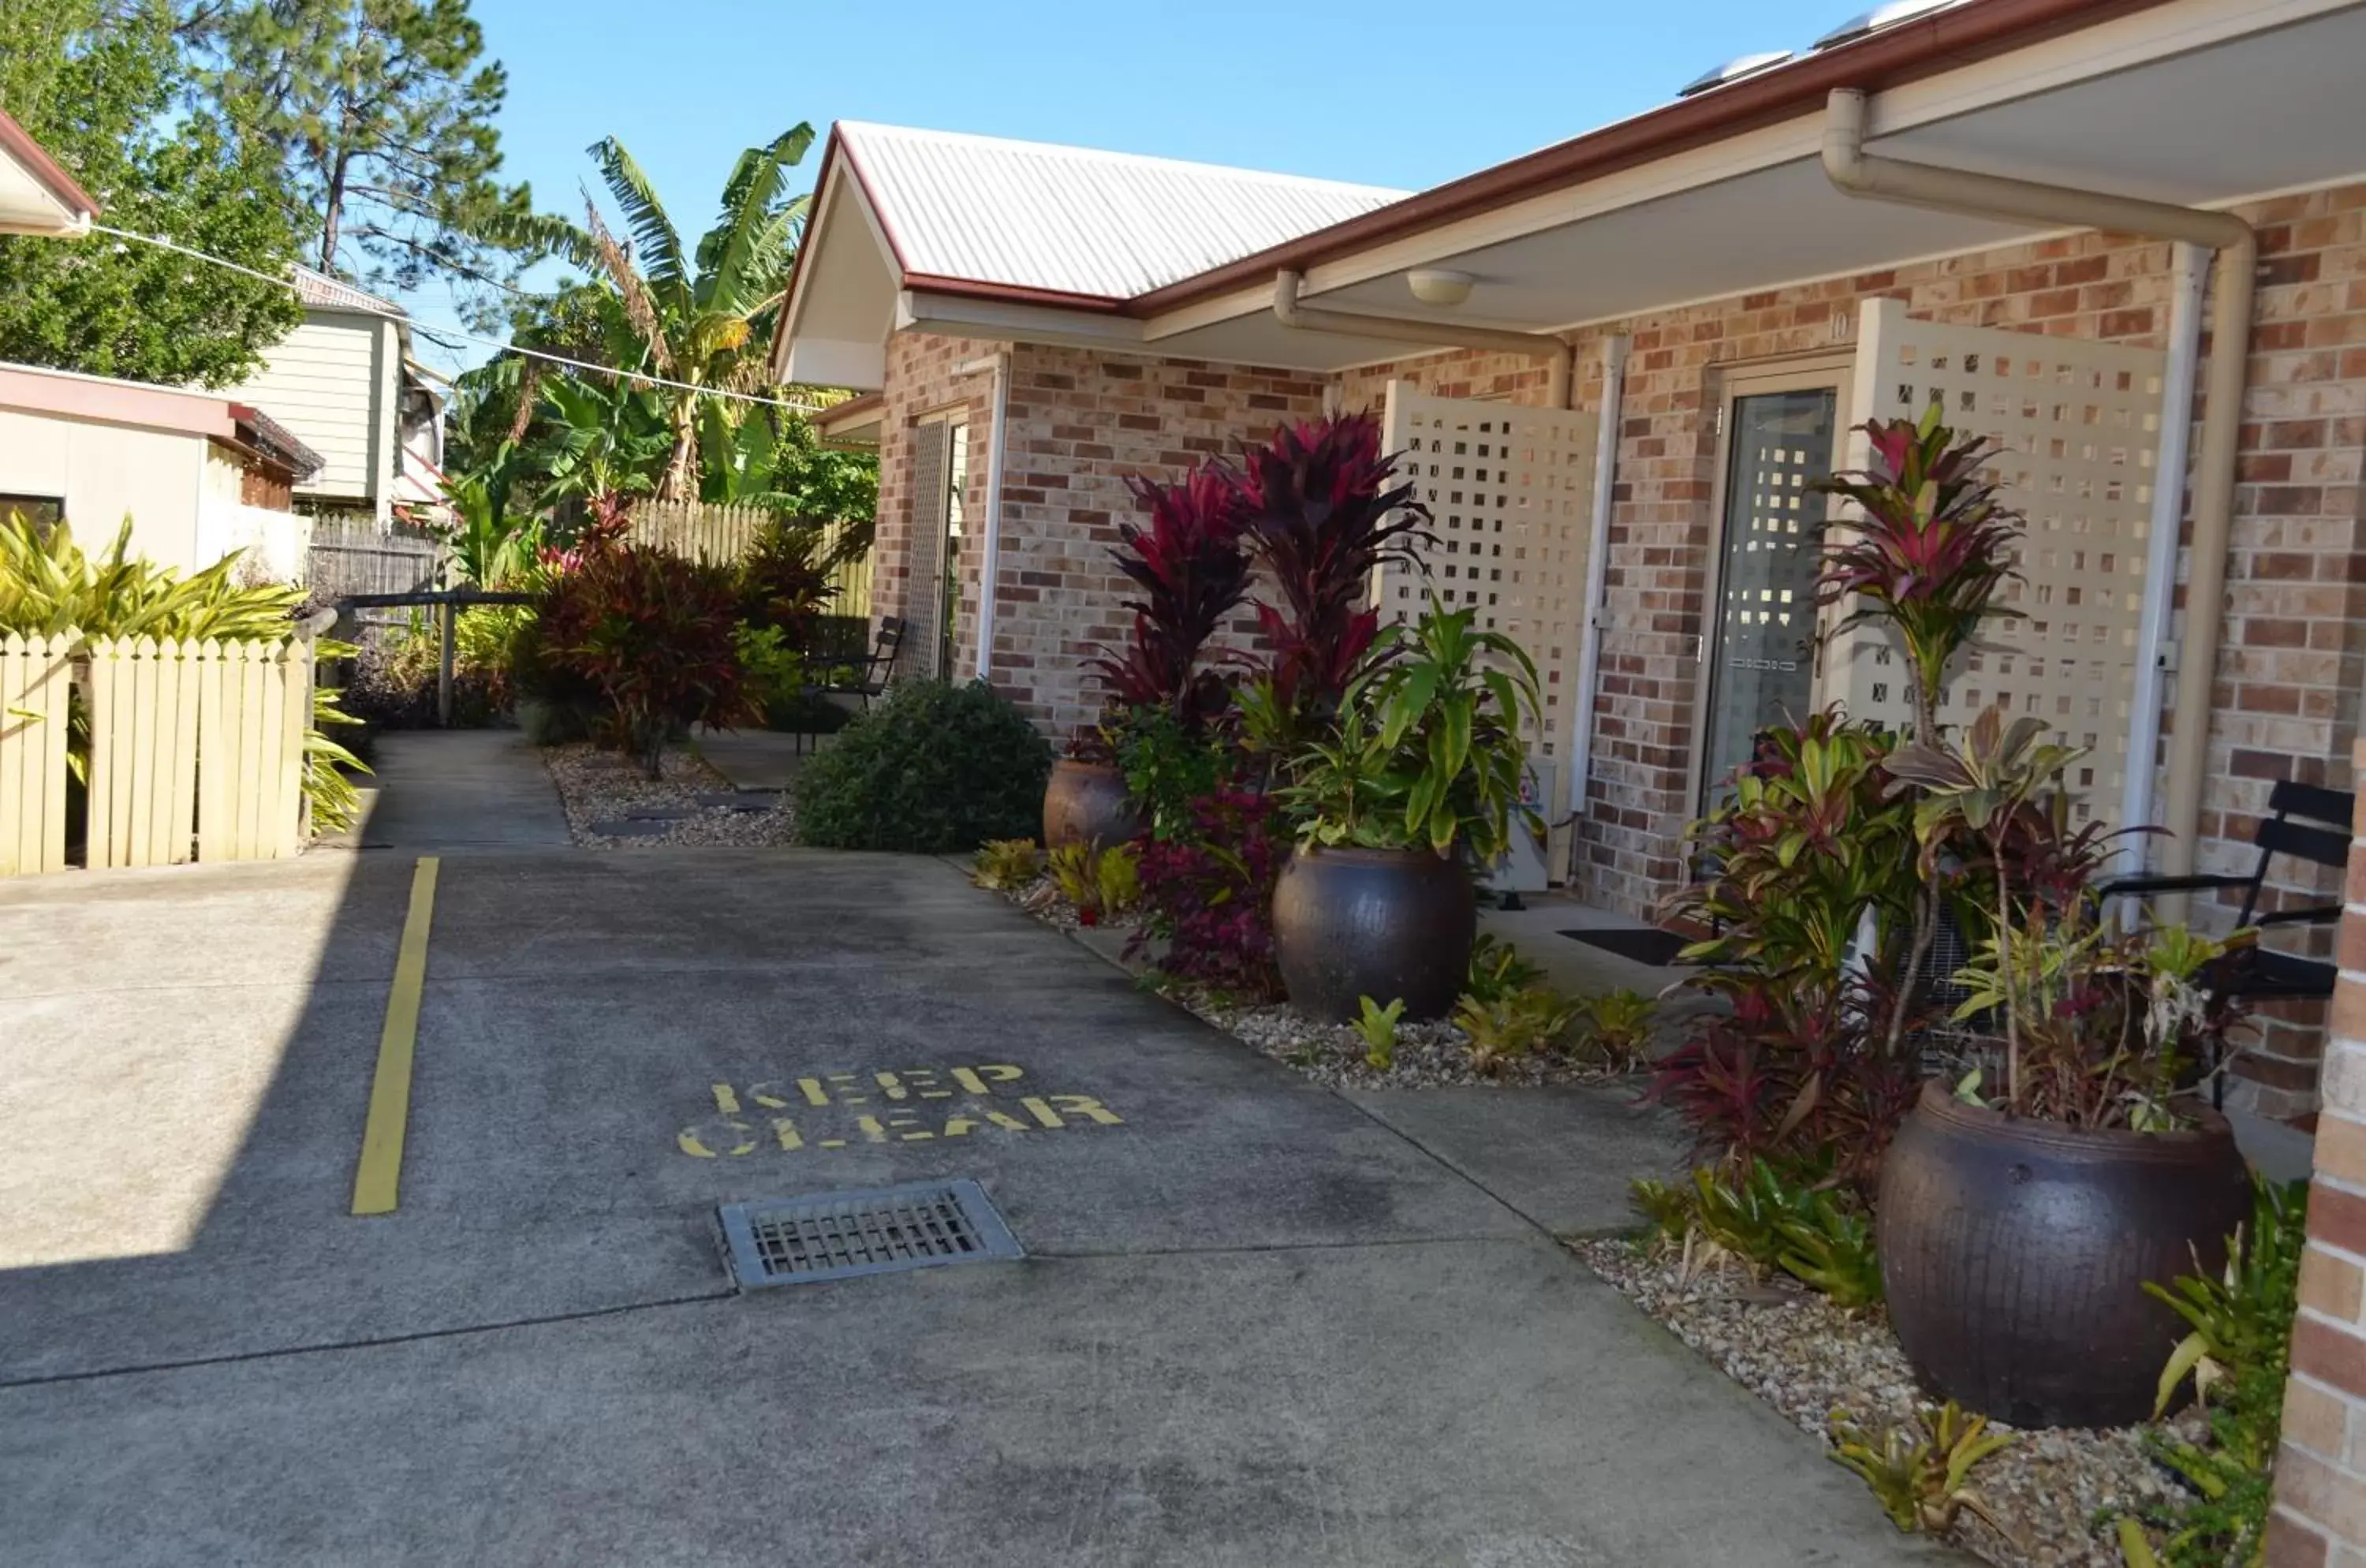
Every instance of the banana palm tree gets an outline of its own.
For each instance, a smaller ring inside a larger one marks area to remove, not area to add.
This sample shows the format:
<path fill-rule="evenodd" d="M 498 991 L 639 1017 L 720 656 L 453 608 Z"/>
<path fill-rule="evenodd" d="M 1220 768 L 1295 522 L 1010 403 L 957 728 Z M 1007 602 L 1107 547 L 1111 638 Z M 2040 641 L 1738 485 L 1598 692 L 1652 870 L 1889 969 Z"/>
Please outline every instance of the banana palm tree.
<path fill-rule="evenodd" d="M 618 139 L 607 137 L 589 149 L 607 192 L 622 215 L 629 241 L 615 237 L 587 192 L 584 226 L 541 215 L 521 221 L 517 237 L 606 279 L 614 287 L 639 344 L 642 363 L 619 368 L 637 369 L 698 389 L 755 393 L 772 384 L 767 363 L 771 329 L 804 228 L 809 198 L 784 196 L 785 172 L 799 163 L 815 138 L 809 124 L 800 122 L 769 142 L 742 152 L 725 187 L 716 223 L 689 251 L 646 175 Z M 696 498 L 702 401 L 716 405 L 732 429 L 745 406 L 678 388 L 654 389 L 665 410 L 672 445 L 657 493 L 660 500 Z"/>

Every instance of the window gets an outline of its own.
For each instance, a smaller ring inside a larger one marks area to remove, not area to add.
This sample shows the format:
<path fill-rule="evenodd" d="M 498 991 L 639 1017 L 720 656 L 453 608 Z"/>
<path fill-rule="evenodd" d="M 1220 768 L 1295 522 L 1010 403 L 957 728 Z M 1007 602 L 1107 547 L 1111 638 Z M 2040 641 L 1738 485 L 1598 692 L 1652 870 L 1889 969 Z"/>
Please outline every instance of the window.
<path fill-rule="evenodd" d="M 37 536 L 45 538 L 51 528 L 64 518 L 64 504 L 62 497 L 0 492 L 0 520 L 15 515 L 21 516 L 30 523 Z"/>

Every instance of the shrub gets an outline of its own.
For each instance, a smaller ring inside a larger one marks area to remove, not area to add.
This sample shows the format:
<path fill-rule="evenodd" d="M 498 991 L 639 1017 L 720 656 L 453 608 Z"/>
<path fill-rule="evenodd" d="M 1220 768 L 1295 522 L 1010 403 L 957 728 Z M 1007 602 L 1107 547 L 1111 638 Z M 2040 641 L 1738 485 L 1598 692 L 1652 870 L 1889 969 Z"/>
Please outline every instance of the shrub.
<path fill-rule="evenodd" d="M 981 682 L 963 685 L 918 681 L 896 684 L 873 709 L 850 722 L 833 745 L 808 760 L 796 784 L 800 829 L 806 843 L 826 847 L 932 853 L 971 852 L 988 840 L 1026 837 L 1040 826 L 1043 792 L 1052 763 L 1052 750 L 1020 712 Z"/>
<path fill-rule="evenodd" d="M 653 549 L 620 545 L 586 550 L 574 568 L 556 576 L 541 609 L 543 659 L 597 691 L 606 709 L 601 739 L 639 758 L 648 777 L 659 777 L 661 753 L 668 739 L 697 723 L 726 728 L 750 716 L 734 635 L 738 621 L 738 589 L 731 570 Z"/>
<path fill-rule="evenodd" d="M 794 641 L 813 618 L 822 614 L 838 592 L 832 575 L 841 558 L 832 558 L 822 528 L 775 519 L 760 530 L 738 567 L 741 618 L 757 626 L 780 628 Z"/>
<path fill-rule="evenodd" d="M 1275 884 L 1290 854 L 1293 832 L 1279 801 L 1270 795 L 1235 786 L 1217 789 L 1192 804 L 1189 832 L 1171 840 L 1144 840 L 1138 869 L 1144 916 L 1126 951 L 1137 955 L 1157 939 L 1167 944 L 1162 965 L 1168 974 L 1259 1000 L 1280 995 L 1269 914 Z"/>
<path fill-rule="evenodd" d="M 434 613 L 414 607 L 406 623 L 363 645 L 355 656 L 343 703 L 347 715 L 377 730 L 426 728 L 437 725 L 439 637 Z M 463 608 L 456 617 L 453 719 L 455 727 L 475 728 L 492 724 L 512 707 L 514 696 L 513 645 L 534 617 L 529 607 L 505 605 Z"/>

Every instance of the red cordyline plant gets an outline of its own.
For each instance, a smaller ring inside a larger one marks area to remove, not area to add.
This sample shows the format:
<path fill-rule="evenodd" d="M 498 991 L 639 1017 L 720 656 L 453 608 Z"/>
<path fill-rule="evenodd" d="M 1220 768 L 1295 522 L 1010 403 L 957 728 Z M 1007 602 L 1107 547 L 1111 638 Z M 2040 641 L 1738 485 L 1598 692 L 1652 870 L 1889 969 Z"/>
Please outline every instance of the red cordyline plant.
<path fill-rule="evenodd" d="M 695 723 L 727 727 L 752 716 L 733 634 L 738 621 L 738 584 L 728 568 L 684 559 L 661 550 L 621 544 L 590 551 L 572 569 L 555 577 L 540 606 L 541 637 L 550 661 L 598 692 L 609 707 L 603 738 L 638 759 L 649 778 L 660 777 L 662 750 L 670 737 Z"/>
<path fill-rule="evenodd" d="M 1131 477 L 1128 485 L 1149 515 L 1148 527 L 1120 525 L 1121 544 L 1110 550 L 1119 569 L 1140 588 L 1143 596 L 1124 602 L 1133 613 L 1132 636 L 1122 649 L 1105 649 L 1090 663 L 1116 704 L 1130 708 L 1159 707 L 1171 714 L 1187 733 L 1197 733 L 1229 704 L 1228 690 L 1220 673 L 1203 665 L 1202 652 L 1227 615 L 1246 598 L 1250 567 L 1241 536 L 1248 505 L 1236 476 L 1210 463 L 1173 485 Z"/>
<path fill-rule="evenodd" d="M 1271 684 L 1281 707 L 1302 717 L 1331 713 L 1375 639 L 1380 618 L 1369 604 L 1372 574 L 1385 560 L 1411 560 L 1413 544 L 1432 541 L 1423 528 L 1430 517 L 1410 483 L 1392 483 L 1396 458 L 1381 454 L 1379 418 L 1369 411 L 1279 429 L 1269 445 L 1245 453 L 1246 528 L 1250 556 L 1269 574 L 1282 604 L 1256 606 L 1260 626 L 1272 649 Z"/>
<path fill-rule="evenodd" d="M 2012 550 L 2022 519 L 1995 502 L 1997 485 L 1981 472 L 1996 447 L 1980 437 L 1957 438 L 1934 402 L 1920 421 L 1875 421 L 1863 427 L 1872 442 L 1872 466 L 1860 472 L 1833 475 L 1815 488 L 1854 501 L 1864 514 L 1841 523 L 1847 536 L 1825 548 L 1819 602 L 1829 604 L 1856 599 L 1842 626 L 1885 620 L 1896 628 L 1911 667 L 1916 739 L 1926 746 L 1937 741 L 1936 713 L 1949 664 L 1976 637 L 1982 620 L 2012 614 L 1996 605 L 1995 597 L 2012 574 Z"/>
<path fill-rule="evenodd" d="M 1138 843 L 1142 924 L 1126 949 L 1129 957 L 1148 953 L 1155 941 L 1166 943 L 1163 964 L 1168 974 L 1260 1002 L 1280 996 L 1269 915 L 1276 882 L 1295 841 L 1286 812 L 1276 796 L 1252 789 L 1224 784 L 1193 803 L 1190 831 L 1171 840 L 1147 838 Z"/>

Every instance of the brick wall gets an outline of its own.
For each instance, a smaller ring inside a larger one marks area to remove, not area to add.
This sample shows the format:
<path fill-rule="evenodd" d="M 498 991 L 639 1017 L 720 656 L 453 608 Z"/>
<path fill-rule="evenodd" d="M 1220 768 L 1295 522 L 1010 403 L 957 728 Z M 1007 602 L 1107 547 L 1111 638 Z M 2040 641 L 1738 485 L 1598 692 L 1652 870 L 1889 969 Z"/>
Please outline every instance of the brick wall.
<path fill-rule="evenodd" d="M 1834 333 L 1868 296 L 1902 298 L 1913 314 L 1944 321 L 2161 346 L 2168 325 L 2171 254 L 2168 244 L 2090 233 L 1742 297 L 1603 325 L 1578 334 L 1582 406 L 1599 406 L 1599 338 L 1621 331 L 1633 339 L 1621 416 L 1589 812 L 1582 827 L 1578 890 L 1597 902 L 1642 916 L 1675 877 L 1691 761 L 1696 638 L 1706 632 L 1706 573 L 1716 541 L 1718 444 L 1708 422 L 1725 367 L 1851 346 Z M 2262 266 L 2202 826 L 2202 869 L 2248 872 L 2250 836 L 2276 778 L 2324 782 L 2356 734 L 2356 695 L 2366 682 L 2366 535 L 2360 532 L 2360 457 L 2366 446 L 2366 186 L 2279 199 L 2245 210 L 2261 228 Z M 1444 395 L 1540 400 L 1542 371 L 1514 355 L 1459 354 L 1370 367 L 1343 378 L 1346 405 L 1377 404 L 1392 375 Z M 2242 1067 L 2246 1101 L 2277 1115 L 2306 1110 L 2320 1030 L 2310 1003 L 2282 1008 Z M 2301 868 L 2280 866 L 2274 904 L 2317 902 L 2329 886 Z M 2279 933 L 2279 944 L 2324 946 L 2329 931 Z"/>
<path fill-rule="evenodd" d="M 2278 1503 L 2267 1542 L 2269 1568 L 2366 1568 L 2366 1300 L 2360 1300 L 2366 1268 L 2366 813 L 2361 813 L 2351 849 L 2338 948 L 2343 971 L 2334 1004 L 2308 1215 L 2309 1242 L 2303 1261 L 2276 1482 Z M 2350 777 L 2366 772 L 2366 742 L 2359 743 Z"/>
<path fill-rule="evenodd" d="M 1022 344 L 1013 350 L 992 681 L 1057 740 L 1098 714 L 1100 702 L 1083 668 L 1097 644 L 1120 642 L 1129 625 L 1119 606 L 1131 589 L 1109 560 L 1118 524 L 1136 513 L 1123 479 L 1132 474 L 1173 480 L 1211 455 L 1236 458 L 1245 442 L 1267 439 L 1278 423 L 1319 415 L 1325 389 L 1321 378 L 1300 373 Z"/>

